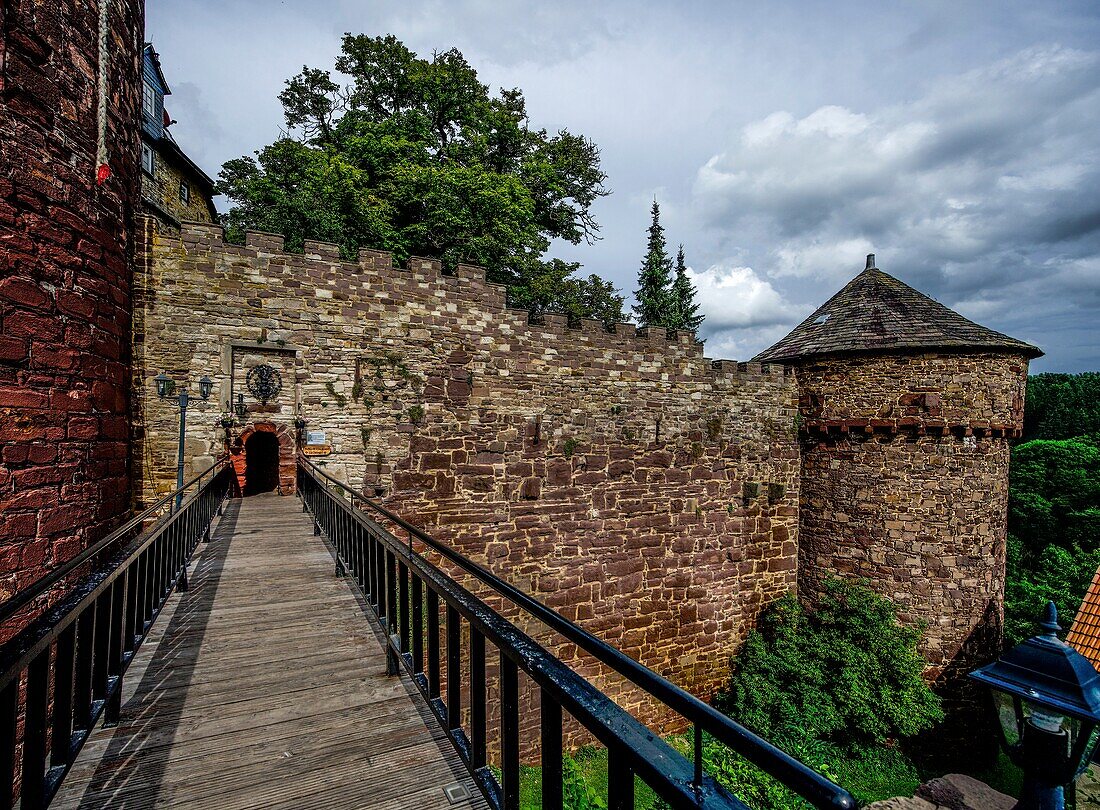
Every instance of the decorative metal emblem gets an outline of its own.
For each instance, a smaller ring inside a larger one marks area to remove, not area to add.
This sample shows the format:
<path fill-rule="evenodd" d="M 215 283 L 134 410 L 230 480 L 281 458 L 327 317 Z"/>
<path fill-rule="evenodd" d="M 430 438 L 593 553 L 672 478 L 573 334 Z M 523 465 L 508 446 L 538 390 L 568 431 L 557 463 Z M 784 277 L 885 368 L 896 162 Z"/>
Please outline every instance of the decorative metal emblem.
<path fill-rule="evenodd" d="M 246 381 L 249 392 L 264 405 L 275 399 L 282 387 L 281 376 L 276 368 L 266 364 L 256 366 L 249 370 Z"/>

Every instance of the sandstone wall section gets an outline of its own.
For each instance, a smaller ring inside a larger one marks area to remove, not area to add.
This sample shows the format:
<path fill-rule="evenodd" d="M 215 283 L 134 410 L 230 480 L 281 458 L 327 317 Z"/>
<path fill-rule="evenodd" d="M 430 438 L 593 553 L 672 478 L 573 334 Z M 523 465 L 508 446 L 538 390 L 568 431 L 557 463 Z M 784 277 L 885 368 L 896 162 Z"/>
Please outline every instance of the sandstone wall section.
<path fill-rule="evenodd" d="M 448 277 L 434 260 L 411 259 L 407 268 L 394 268 L 389 254 L 363 250 L 357 263 L 341 261 L 335 246 L 307 241 L 304 256 L 284 253 L 280 237 L 250 232 L 245 246 L 226 245 L 218 227 L 186 223 L 182 232 L 159 231 L 148 221 L 149 238 L 139 286 L 145 298 L 136 347 L 136 396 L 143 401 L 146 436 L 143 464 L 150 487 L 166 487 L 174 476 L 175 412 L 151 395 L 151 378 L 160 370 L 193 383 L 205 373 L 216 381 L 215 397 L 191 410 L 186 457 L 196 471 L 225 448 L 215 416 L 238 393 L 247 370 L 262 362 L 278 370 L 285 386 L 277 399 L 264 406 L 245 394 L 250 413 L 234 433 L 266 424 L 289 425 L 297 412 L 334 447 L 323 469 L 390 506 L 638 659 L 701 695 L 711 693 L 728 674 L 727 661 L 763 604 L 794 587 L 796 578 L 799 477 L 795 379 L 785 368 L 706 360 L 694 339 L 621 325 L 612 334 L 596 321 L 569 328 L 563 318 L 548 316 L 544 325 L 529 325 L 526 312 L 506 309 L 503 288 L 486 282 L 482 269 L 464 266 Z"/>
<path fill-rule="evenodd" d="M 820 592 L 824 579 L 833 573 L 864 578 L 898 605 L 904 622 L 928 622 L 923 651 L 935 674 L 953 662 L 957 666 L 995 653 L 1003 609 L 1009 451 L 1008 437 L 1020 434 L 1028 362 L 1025 358 L 1001 354 L 926 354 L 909 356 L 843 358 L 807 362 L 797 368 L 805 443 L 802 460 L 802 506 L 800 518 L 800 592 L 805 597 Z"/>

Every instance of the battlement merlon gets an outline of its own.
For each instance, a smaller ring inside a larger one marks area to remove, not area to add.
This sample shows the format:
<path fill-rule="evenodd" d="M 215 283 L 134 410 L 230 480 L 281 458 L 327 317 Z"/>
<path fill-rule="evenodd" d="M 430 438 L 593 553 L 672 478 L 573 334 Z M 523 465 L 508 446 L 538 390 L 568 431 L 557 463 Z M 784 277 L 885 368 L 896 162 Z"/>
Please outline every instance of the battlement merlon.
<path fill-rule="evenodd" d="M 302 253 L 286 251 L 283 235 L 251 230 L 246 231 L 244 245 L 226 243 L 224 227 L 217 224 L 183 221 L 177 237 L 184 253 L 209 260 L 223 254 L 229 261 L 230 272 L 243 259 L 256 259 L 268 273 L 279 267 L 306 274 L 319 297 L 350 295 L 357 284 L 364 296 L 378 289 L 381 281 L 408 292 L 415 286 L 433 285 L 432 295 L 464 305 L 476 302 L 480 309 L 501 315 L 500 325 L 507 330 L 517 330 L 547 341 L 579 341 L 593 348 L 622 350 L 626 353 L 647 352 L 665 356 L 671 366 L 686 361 L 699 364 L 695 373 L 719 381 L 777 380 L 793 374 L 793 369 L 777 364 L 748 363 L 726 360 L 713 361 L 703 356 L 703 344 L 690 332 L 638 326 L 629 322 L 607 325 L 595 319 L 572 321 L 564 315 L 547 313 L 536 321 L 524 309 L 507 306 L 506 286 L 487 281 L 485 268 L 460 262 L 453 274 L 446 274 L 439 259 L 410 256 L 403 267 L 396 265 L 391 252 L 361 247 L 355 262 L 343 258 L 338 244 L 305 239 Z M 158 232 L 161 240 L 170 239 L 171 230 Z"/>

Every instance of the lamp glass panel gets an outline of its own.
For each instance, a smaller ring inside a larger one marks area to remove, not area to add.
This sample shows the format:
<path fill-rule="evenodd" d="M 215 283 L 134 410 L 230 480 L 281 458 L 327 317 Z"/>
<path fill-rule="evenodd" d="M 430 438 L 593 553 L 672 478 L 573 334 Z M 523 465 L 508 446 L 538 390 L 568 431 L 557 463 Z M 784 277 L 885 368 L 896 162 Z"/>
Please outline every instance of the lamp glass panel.
<path fill-rule="evenodd" d="M 1002 728 L 1007 745 L 1014 746 L 1019 742 L 1022 734 L 1022 728 L 1019 721 L 1020 717 L 1017 707 L 1018 698 L 1006 692 L 994 688 L 993 692 L 998 718 Z"/>
<path fill-rule="evenodd" d="M 1023 704 L 1024 714 L 1035 727 L 1052 733 L 1065 732 L 1069 735 L 1069 741 L 1070 747 L 1075 743 L 1081 728 L 1081 722 L 1075 718 L 1061 713 L 1056 709 L 1024 699 Z"/>

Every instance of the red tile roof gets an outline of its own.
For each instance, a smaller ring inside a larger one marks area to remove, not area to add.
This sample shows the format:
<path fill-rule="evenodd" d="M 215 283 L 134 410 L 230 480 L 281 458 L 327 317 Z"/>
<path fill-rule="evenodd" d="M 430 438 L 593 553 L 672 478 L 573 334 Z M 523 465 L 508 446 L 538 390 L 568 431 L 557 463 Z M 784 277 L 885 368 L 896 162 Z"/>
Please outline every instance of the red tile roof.
<path fill-rule="evenodd" d="M 1100 569 L 1098 569 L 1089 588 L 1065 640 L 1100 670 Z"/>

